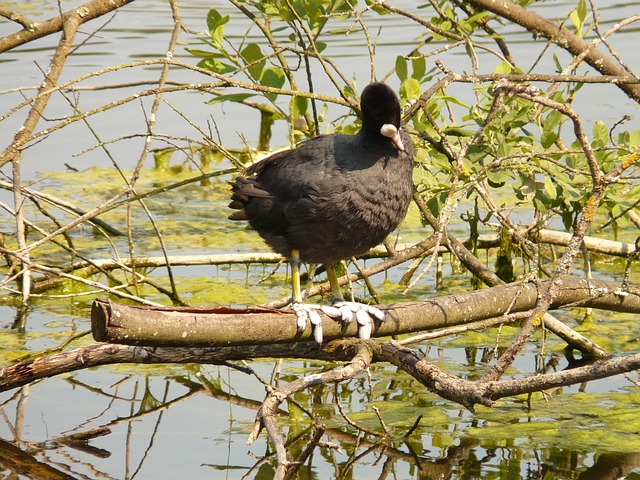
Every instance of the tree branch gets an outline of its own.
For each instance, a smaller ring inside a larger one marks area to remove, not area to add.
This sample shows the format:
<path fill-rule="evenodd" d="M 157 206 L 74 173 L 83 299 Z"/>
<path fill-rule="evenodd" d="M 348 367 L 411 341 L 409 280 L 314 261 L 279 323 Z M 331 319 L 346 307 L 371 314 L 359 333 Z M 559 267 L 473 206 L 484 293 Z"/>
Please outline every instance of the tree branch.
<path fill-rule="evenodd" d="M 311 325 L 299 333 L 294 312 L 257 308 L 247 309 L 176 307 L 138 307 L 96 300 L 92 308 L 92 329 L 95 340 L 135 345 L 192 347 L 196 346 L 269 345 L 276 343 L 290 343 L 314 340 Z M 453 326 L 533 309 L 537 304 L 541 295 L 548 289 L 550 281 L 545 281 L 508 284 L 462 294 L 447 295 L 423 301 L 379 306 L 386 314 L 385 321 L 376 323 L 371 336 L 380 337 Z M 566 276 L 557 280 L 557 295 L 553 298 L 551 309 L 572 306 L 590 307 L 625 312 L 640 313 L 640 290 L 633 288 L 628 292 L 621 292 L 619 284 L 600 280 L 589 280 Z M 356 321 L 346 326 L 322 314 L 324 337 L 328 340 L 357 335 Z"/>
<path fill-rule="evenodd" d="M 471 0 L 467 2 L 475 7 L 490 11 L 498 15 L 522 26 L 531 32 L 544 37 L 576 56 L 589 52 L 583 57 L 586 62 L 603 75 L 628 76 L 627 71 L 615 61 L 602 53 L 584 40 L 558 24 L 539 15 L 517 4 L 507 0 Z M 640 103 L 640 84 L 617 84 L 630 98 Z"/>
<path fill-rule="evenodd" d="M 119 8 L 133 1 L 134 0 L 92 0 L 92 1 L 43 22 L 32 22 L 27 18 L 20 15 L 5 8 L 0 11 L 0 15 L 4 16 L 21 24 L 24 28 L 19 32 L 14 33 L 0 39 L 0 53 L 7 51 L 36 39 L 61 31 L 66 20 L 71 16 L 77 16 L 80 24 L 87 22 Z"/>

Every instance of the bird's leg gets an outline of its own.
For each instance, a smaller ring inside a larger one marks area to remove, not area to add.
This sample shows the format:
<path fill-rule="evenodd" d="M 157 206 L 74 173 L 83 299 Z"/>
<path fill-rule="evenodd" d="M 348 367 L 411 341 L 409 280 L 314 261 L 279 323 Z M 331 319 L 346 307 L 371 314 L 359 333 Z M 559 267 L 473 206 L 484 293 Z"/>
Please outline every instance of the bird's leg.
<path fill-rule="evenodd" d="M 338 302 L 343 302 L 344 298 L 340 287 L 337 274 L 335 270 L 335 265 L 326 265 L 327 276 L 330 284 L 332 296 L 331 301 L 332 305 Z"/>
<path fill-rule="evenodd" d="M 373 306 L 349 301 L 345 301 L 341 291 L 334 265 L 326 265 L 327 275 L 331 286 L 332 298 L 330 306 L 322 307 L 323 312 L 334 319 L 345 323 L 349 323 L 353 320 L 354 314 L 358 324 L 358 334 L 360 338 L 366 339 L 370 338 L 374 319 L 384 320 L 384 312 Z"/>
<path fill-rule="evenodd" d="M 317 305 L 307 304 L 303 303 L 301 291 L 300 276 L 300 265 L 301 263 L 298 249 L 293 249 L 291 255 L 290 261 L 292 278 L 292 303 L 291 307 L 297 317 L 297 327 L 298 331 L 304 330 L 308 320 L 311 324 L 314 333 L 314 337 L 318 344 L 322 344 L 323 339 L 322 330 L 322 322 L 321 317 L 318 311 L 322 308 Z"/>
<path fill-rule="evenodd" d="M 301 287 L 300 280 L 300 263 L 299 251 L 293 248 L 290 261 L 292 272 L 292 299 L 293 303 L 302 303 Z"/>

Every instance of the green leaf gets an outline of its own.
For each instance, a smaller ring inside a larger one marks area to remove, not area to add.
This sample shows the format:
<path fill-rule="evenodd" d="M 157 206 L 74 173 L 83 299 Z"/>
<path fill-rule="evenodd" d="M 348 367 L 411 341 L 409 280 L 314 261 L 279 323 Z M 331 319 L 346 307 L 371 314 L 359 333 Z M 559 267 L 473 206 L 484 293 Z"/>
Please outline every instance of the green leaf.
<path fill-rule="evenodd" d="M 214 8 L 209 10 L 207 17 L 207 25 L 209 30 L 209 34 L 211 38 L 215 44 L 221 44 L 224 37 L 224 25 L 229 21 L 230 17 L 228 16 L 223 16 Z"/>
<path fill-rule="evenodd" d="M 306 418 L 306 413 L 301 409 L 298 406 L 295 402 L 290 402 L 290 404 L 287 404 L 288 417 L 291 422 L 299 421 L 304 418 Z"/>
<path fill-rule="evenodd" d="M 516 196 L 519 200 L 525 200 L 530 201 L 535 194 L 536 188 L 536 183 L 532 176 L 519 173 L 520 181 L 520 185 L 516 182 L 514 185 L 514 192 Z"/>
<path fill-rule="evenodd" d="M 551 199 L 555 199 L 557 196 L 557 192 L 555 184 L 553 181 L 550 177 L 551 176 L 545 176 L 544 179 L 544 191 L 547 196 Z"/>
<path fill-rule="evenodd" d="M 494 73 L 497 74 L 508 74 L 512 73 L 512 66 L 509 62 L 505 61 L 501 61 L 494 69 Z"/>
<path fill-rule="evenodd" d="M 402 82 L 400 88 L 400 94 L 403 99 L 407 100 L 416 99 L 420 97 L 421 93 L 421 87 L 419 81 L 414 78 L 408 78 Z"/>
<path fill-rule="evenodd" d="M 425 76 L 426 72 L 426 59 L 420 56 L 420 52 L 416 50 L 416 51 L 412 52 L 411 57 L 419 57 L 412 60 L 412 66 L 413 70 L 412 77 L 418 80 L 420 80 Z"/>
<path fill-rule="evenodd" d="M 563 67 L 556 53 L 553 54 L 553 59 L 556 67 L 556 71 L 558 72 L 562 72 L 563 71 Z"/>
<path fill-rule="evenodd" d="M 433 215 L 437 217 L 439 216 L 444 205 L 446 201 L 447 195 L 447 191 L 442 191 L 437 193 L 430 198 L 426 201 L 427 206 Z"/>
<path fill-rule="evenodd" d="M 433 153 L 430 157 L 430 161 L 432 166 L 436 169 L 440 171 L 450 171 L 452 167 L 450 162 L 446 156 L 442 154 L 438 153 Z"/>
<path fill-rule="evenodd" d="M 582 29 L 582 24 L 578 18 L 577 9 L 574 9 L 569 15 L 569 17 L 574 27 L 576 35 L 579 37 Z"/>
<path fill-rule="evenodd" d="M 507 137 L 501 136 L 502 138 L 498 145 L 497 149 L 497 153 L 498 157 L 504 157 L 510 155 L 513 150 L 514 144 L 513 140 L 508 139 Z"/>
<path fill-rule="evenodd" d="M 442 131 L 447 135 L 449 135 L 459 137 L 471 137 L 475 132 L 469 129 L 466 129 L 462 127 L 456 126 L 450 126 L 452 127 L 447 127 Z"/>
<path fill-rule="evenodd" d="M 576 33 L 578 36 L 582 37 L 582 32 L 584 24 L 588 11 L 586 0 L 579 0 L 578 4 L 574 10 L 570 14 L 570 19 L 575 27 Z"/>
<path fill-rule="evenodd" d="M 234 102 L 241 102 L 248 98 L 255 96 L 255 93 L 238 93 L 232 94 L 222 95 L 218 96 L 206 103 L 213 104 L 227 101 Z"/>
<path fill-rule="evenodd" d="M 198 67 L 211 71 L 218 74 L 224 74 L 232 72 L 236 70 L 235 66 L 221 62 L 214 58 L 206 58 L 197 63 Z"/>
<path fill-rule="evenodd" d="M 544 124 L 544 131 L 553 131 L 559 124 L 562 118 L 562 114 L 556 110 L 552 110 L 545 119 Z"/>
<path fill-rule="evenodd" d="M 391 12 L 390 12 L 383 7 L 381 6 L 375 6 L 371 9 L 380 15 L 384 15 L 391 14 Z M 375 0 L 365 0 L 366 5 L 370 7 L 376 4 Z"/>
<path fill-rule="evenodd" d="M 275 5 L 271 2 L 257 2 L 257 5 L 260 11 L 262 11 L 266 16 L 279 18 L 280 10 L 277 5 Z"/>
<path fill-rule="evenodd" d="M 408 72 L 407 61 L 404 56 L 398 55 L 395 62 L 395 67 L 396 73 L 398 77 L 401 81 L 405 81 L 408 76 Z"/>
<path fill-rule="evenodd" d="M 583 24 L 586 19 L 588 11 L 588 8 L 586 0 L 579 0 L 578 5 L 576 9 L 578 13 L 578 16 Z"/>
<path fill-rule="evenodd" d="M 488 10 L 484 10 L 471 16 L 466 20 L 470 23 L 473 23 L 486 17 L 489 16 L 490 12 Z"/>
<path fill-rule="evenodd" d="M 507 170 L 499 169 L 487 169 L 487 180 L 490 186 L 494 188 L 498 188 L 503 186 L 506 182 L 512 180 L 512 175 L 511 171 Z"/>
<path fill-rule="evenodd" d="M 275 67 L 268 67 L 263 70 L 260 78 L 260 82 L 262 85 L 274 88 L 280 88 L 284 85 L 285 81 L 285 77 L 284 72 L 281 68 Z M 274 102 L 277 97 L 277 94 L 270 93 L 265 96 Z"/>
<path fill-rule="evenodd" d="M 558 137 L 558 135 L 553 131 L 549 131 L 545 129 L 542 134 L 540 139 L 542 144 L 543 148 L 547 149 L 553 145 L 556 141 Z"/>
<path fill-rule="evenodd" d="M 327 33 L 333 35 L 347 35 L 350 33 L 350 29 L 348 28 L 342 28 L 340 29 L 332 29 L 326 32 Z"/>
<path fill-rule="evenodd" d="M 204 50 L 187 48 L 186 50 L 192 55 L 198 57 L 207 58 L 212 56 L 215 55 L 213 52 Z"/>
<path fill-rule="evenodd" d="M 597 146 L 602 146 L 606 145 L 609 139 L 608 130 L 606 125 L 601 121 L 596 121 L 593 127 L 594 142 L 598 142 L 600 144 Z"/>
<path fill-rule="evenodd" d="M 260 48 L 256 43 L 252 43 L 248 45 L 240 52 L 242 57 L 248 66 L 249 74 L 256 80 L 260 78 L 266 62 L 265 57 Z"/>
<path fill-rule="evenodd" d="M 471 107 L 460 100 L 452 96 L 446 95 L 442 95 L 434 97 L 439 100 L 444 100 L 444 101 L 453 103 L 466 108 L 470 110 Z"/>
<path fill-rule="evenodd" d="M 291 115 L 292 119 L 295 119 L 304 116 L 308 108 L 308 98 L 306 97 L 294 96 L 291 101 L 290 110 L 291 108 Z"/>
<path fill-rule="evenodd" d="M 262 85 L 277 88 L 281 88 L 284 84 L 285 78 L 284 73 L 282 69 L 277 67 L 269 67 L 264 69 L 260 78 L 260 82 Z"/>

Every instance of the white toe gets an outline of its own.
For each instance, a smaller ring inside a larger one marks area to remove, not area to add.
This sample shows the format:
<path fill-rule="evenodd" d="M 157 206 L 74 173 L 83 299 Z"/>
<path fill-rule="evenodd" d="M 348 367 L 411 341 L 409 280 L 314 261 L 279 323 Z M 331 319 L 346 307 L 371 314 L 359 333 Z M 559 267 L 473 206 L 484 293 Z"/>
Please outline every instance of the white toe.
<path fill-rule="evenodd" d="M 343 323 L 348 324 L 355 318 L 358 324 L 358 333 L 360 338 L 366 339 L 370 338 L 374 320 L 383 321 L 385 316 L 383 312 L 374 306 L 341 300 L 333 302 L 331 306 L 323 307 L 323 311 L 332 318 Z"/>
<path fill-rule="evenodd" d="M 370 322 L 365 325 L 360 325 L 358 330 L 358 334 L 359 338 L 364 339 L 368 339 L 371 337 L 372 329 L 372 322 Z"/>
<path fill-rule="evenodd" d="M 291 308 L 297 316 L 297 331 L 303 331 L 306 327 L 308 321 L 311 325 L 313 330 L 314 338 L 318 344 L 322 344 L 323 339 L 322 324 L 322 319 L 318 311 L 322 309 L 322 307 L 318 305 L 299 303 L 292 303 Z"/>
<path fill-rule="evenodd" d="M 359 325 L 362 326 L 367 325 L 372 323 L 372 320 L 370 315 L 368 311 L 364 309 L 361 309 L 356 312 L 356 318 Z"/>

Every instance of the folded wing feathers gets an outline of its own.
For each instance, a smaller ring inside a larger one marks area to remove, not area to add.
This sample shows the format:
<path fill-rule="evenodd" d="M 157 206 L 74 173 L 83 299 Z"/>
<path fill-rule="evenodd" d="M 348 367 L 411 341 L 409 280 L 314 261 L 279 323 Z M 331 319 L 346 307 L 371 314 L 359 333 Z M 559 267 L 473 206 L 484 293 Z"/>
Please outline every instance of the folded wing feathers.
<path fill-rule="evenodd" d="M 239 177 L 233 182 L 231 182 L 232 190 L 231 203 L 230 201 L 229 208 L 237 211 L 227 217 L 232 220 L 249 220 L 246 212 L 244 208 L 250 202 L 252 198 L 271 198 L 272 196 L 269 192 L 259 187 L 255 180 L 255 179 Z"/>

